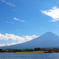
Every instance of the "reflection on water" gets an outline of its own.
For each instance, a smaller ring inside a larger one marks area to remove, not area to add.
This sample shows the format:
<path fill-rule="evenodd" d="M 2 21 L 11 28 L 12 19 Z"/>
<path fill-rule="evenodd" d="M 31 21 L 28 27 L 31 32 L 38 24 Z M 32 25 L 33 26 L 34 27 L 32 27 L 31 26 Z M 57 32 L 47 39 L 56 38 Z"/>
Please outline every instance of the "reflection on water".
<path fill-rule="evenodd" d="M 0 59 L 59 59 L 59 53 L 0 53 Z"/>

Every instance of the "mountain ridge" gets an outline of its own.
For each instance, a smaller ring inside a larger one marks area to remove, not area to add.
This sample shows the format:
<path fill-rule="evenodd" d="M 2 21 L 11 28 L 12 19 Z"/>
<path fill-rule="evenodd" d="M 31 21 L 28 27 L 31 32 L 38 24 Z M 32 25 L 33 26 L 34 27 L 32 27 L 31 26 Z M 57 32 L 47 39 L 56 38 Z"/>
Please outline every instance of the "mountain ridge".
<path fill-rule="evenodd" d="M 15 49 L 29 49 L 37 47 L 46 48 L 46 47 L 50 47 L 53 46 L 51 47 L 55 46 L 59 46 L 59 36 L 58 36 L 55 34 L 51 32 L 46 32 L 46 33 L 40 36 L 39 37 L 27 42 L 23 43 L 10 46 L 0 47 L 1 48 L 5 49 L 3 48 L 8 49 L 6 48 Z"/>

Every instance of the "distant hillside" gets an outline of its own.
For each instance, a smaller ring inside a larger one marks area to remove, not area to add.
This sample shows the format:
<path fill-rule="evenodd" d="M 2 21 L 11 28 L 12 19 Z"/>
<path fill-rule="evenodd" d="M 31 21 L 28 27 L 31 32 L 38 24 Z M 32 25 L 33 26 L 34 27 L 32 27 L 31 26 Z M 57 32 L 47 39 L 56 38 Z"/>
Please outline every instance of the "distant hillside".
<path fill-rule="evenodd" d="M 37 38 L 27 42 L 20 44 L 18 44 L 10 46 L 0 47 L 0 48 L 5 49 L 9 48 L 12 49 L 24 49 L 29 48 L 29 49 L 37 47 L 46 48 L 50 47 L 54 47 L 54 48 L 58 46 L 59 46 L 59 36 L 58 36 L 51 32 L 48 32 L 44 34 Z"/>

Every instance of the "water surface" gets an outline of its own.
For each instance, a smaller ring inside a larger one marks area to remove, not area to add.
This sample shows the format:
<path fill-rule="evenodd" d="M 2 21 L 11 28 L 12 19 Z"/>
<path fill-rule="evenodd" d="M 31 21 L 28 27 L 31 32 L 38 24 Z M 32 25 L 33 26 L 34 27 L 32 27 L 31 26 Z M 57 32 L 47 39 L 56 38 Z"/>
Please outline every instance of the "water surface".
<path fill-rule="evenodd" d="M 59 59 L 59 53 L 0 53 L 0 59 Z"/>

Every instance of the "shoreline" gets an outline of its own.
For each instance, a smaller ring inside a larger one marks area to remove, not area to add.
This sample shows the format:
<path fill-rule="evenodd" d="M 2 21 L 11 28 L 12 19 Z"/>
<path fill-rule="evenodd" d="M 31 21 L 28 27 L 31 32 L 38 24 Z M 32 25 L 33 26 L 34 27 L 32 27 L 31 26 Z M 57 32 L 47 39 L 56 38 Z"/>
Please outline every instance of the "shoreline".
<path fill-rule="evenodd" d="M 46 51 L 27 51 L 25 52 L 0 52 L 1 53 L 49 53 Z M 52 53 L 58 53 L 56 52 L 49 52 Z"/>

